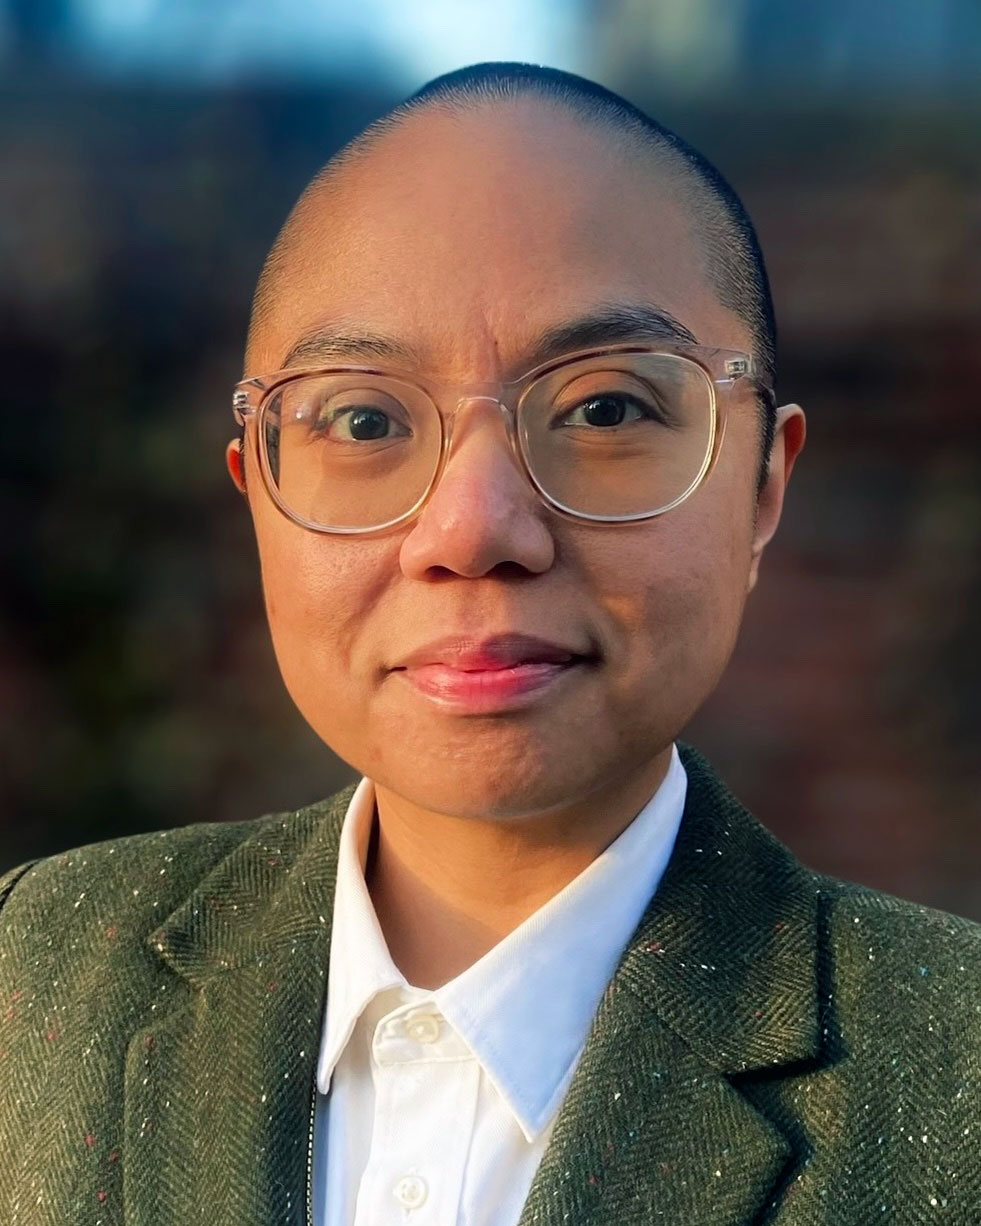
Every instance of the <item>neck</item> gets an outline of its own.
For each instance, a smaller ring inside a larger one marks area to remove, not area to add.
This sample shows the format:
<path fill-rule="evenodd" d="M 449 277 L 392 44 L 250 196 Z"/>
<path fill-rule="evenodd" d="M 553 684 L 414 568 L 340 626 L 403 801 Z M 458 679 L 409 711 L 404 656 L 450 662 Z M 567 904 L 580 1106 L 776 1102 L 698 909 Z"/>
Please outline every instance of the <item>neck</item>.
<path fill-rule="evenodd" d="M 637 773 L 560 810 L 504 820 L 461 818 L 428 811 L 376 784 L 377 815 L 365 871 L 366 883 L 393 961 L 410 984 L 433 991 L 466 970 L 572 881 L 621 834 L 663 783 L 671 757 L 670 746 Z"/>

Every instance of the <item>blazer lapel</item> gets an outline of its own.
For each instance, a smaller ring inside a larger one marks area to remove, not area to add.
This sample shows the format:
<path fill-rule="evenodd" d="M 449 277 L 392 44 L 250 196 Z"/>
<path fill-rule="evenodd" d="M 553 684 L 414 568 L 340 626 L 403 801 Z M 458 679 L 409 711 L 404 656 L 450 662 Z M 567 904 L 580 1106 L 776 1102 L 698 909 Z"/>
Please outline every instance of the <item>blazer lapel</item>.
<path fill-rule="evenodd" d="M 551 1139 L 528 1196 L 519 1226 L 639 1226 L 658 1221 L 686 1226 L 733 1226 L 753 1222 L 795 1172 L 793 1144 L 738 1091 L 739 1076 L 780 1075 L 779 1068 L 814 1060 L 819 1050 L 816 891 L 806 870 L 724 791 L 703 760 L 686 748 L 681 752 L 690 778 L 686 811 L 672 860 L 605 993 Z"/>
<path fill-rule="evenodd" d="M 123 1175 L 126 1222 L 144 1226 L 175 1226 L 206 1221 L 213 1226 L 302 1226 L 306 1219 L 308 1156 L 316 1066 L 324 1004 L 339 831 L 353 788 L 348 788 L 326 803 L 278 825 L 267 825 L 220 864 L 150 938 L 150 947 L 176 974 L 163 988 L 156 1022 L 134 1034 L 127 1052 Z"/>

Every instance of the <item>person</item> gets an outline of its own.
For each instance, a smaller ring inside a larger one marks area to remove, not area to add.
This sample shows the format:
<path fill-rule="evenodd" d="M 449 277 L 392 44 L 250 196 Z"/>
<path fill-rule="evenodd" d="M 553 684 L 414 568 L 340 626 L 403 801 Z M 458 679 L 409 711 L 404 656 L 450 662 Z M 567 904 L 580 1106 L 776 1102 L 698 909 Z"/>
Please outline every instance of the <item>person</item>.
<path fill-rule="evenodd" d="M 0 1218 L 9 1226 L 78 1223 L 371 1226 L 386 1222 L 480 1226 L 942 1223 L 975 1226 L 981 1218 L 981 927 L 806 870 L 736 802 L 699 754 L 676 739 L 723 673 L 806 433 L 801 408 L 774 400 L 774 312 L 755 232 L 736 194 L 701 154 L 617 96 L 570 73 L 493 63 L 439 77 L 336 155 L 298 201 L 265 262 L 255 299 L 227 466 L 254 519 L 269 624 L 283 681 L 310 726 L 362 777 L 356 785 L 299 812 L 115 840 L 21 867 L 3 880 Z"/>

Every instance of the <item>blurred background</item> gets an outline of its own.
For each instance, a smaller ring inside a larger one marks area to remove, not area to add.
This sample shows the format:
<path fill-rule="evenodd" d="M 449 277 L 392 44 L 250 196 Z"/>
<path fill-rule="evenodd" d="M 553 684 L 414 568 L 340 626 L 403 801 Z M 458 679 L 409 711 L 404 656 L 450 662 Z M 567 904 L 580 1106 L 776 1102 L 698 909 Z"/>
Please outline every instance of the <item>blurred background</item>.
<path fill-rule="evenodd" d="M 977 612 L 981 594 L 981 8 L 975 0 L 824 0 L 820 5 L 758 0 L 361 0 L 358 5 L 244 0 L 0 0 L 0 345 L 2 349 L 0 695 L 0 871 L 24 859 L 119 834 L 199 821 L 243 819 L 317 800 L 353 777 L 305 726 L 281 687 L 265 625 L 250 521 L 223 468 L 222 447 L 233 432 L 229 388 L 238 377 L 251 293 L 264 253 L 297 193 L 324 160 L 369 121 L 433 75 L 478 59 L 528 59 L 580 72 L 617 90 L 698 145 L 736 186 L 758 225 L 773 284 L 781 330 L 778 394 L 809 409 L 810 439 L 727 679 L 686 735 L 709 755 L 742 799 L 812 866 L 981 919 L 981 648 Z"/>

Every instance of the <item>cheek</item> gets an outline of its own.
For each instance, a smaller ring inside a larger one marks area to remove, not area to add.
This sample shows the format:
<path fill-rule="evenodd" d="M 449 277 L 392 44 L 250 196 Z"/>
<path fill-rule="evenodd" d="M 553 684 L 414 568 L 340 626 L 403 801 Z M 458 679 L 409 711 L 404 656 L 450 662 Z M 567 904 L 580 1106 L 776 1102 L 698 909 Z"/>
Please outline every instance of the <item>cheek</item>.
<path fill-rule="evenodd" d="M 693 710 L 714 687 L 732 652 L 742 615 L 750 557 L 752 517 L 734 509 L 728 500 L 695 500 L 651 525 L 605 557 L 599 584 L 614 643 L 620 656 L 626 701 L 645 693 L 649 700 L 663 701 L 666 691 L 675 694 L 682 705 Z"/>
<path fill-rule="evenodd" d="M 385 544 L 369 547 L 363 542 L 319 535 L 305 531 L 276 514 L 255 517 L 266 609 L 276 655 L 288 689 L 306 714 L 306 691 L 314 687 L 323 700 L 325 685 L 339 695 L 353 695 L 354 689 L 345 682 L 358 667 L 357 647 L 366 620 L 378 602 L 394 562 L 386 559 Z"/>

